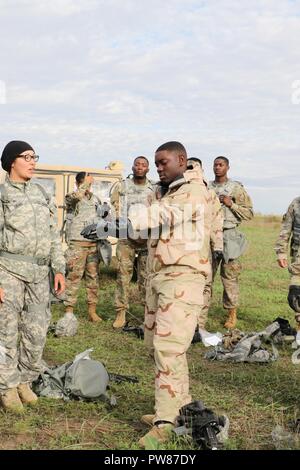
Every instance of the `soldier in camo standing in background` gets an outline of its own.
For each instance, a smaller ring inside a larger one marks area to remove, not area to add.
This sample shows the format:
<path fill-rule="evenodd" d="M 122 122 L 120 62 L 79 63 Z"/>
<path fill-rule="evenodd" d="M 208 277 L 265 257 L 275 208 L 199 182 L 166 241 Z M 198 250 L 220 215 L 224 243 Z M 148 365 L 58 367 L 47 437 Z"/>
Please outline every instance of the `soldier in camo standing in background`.
<path fill-rule="evenodd" d="M 221 278 L 223 285 L 223 307 L 228 312 L 226 321 L 224 327 L 228 329 L 235 329 L 237 318 L 237 310 L 239 299 L 239 288 L 238 279 L 241 272 L 242 268 L 239 258 L 245 251 L 247 244 L 245 236 L 236 229 L 243 220 L 251 220 L 254 214 L 251 200 L 245 189 L 241 183 L 230 179 L 226 176 L 229 170 L 229 161 L 226 157 L 220 156 L 215 159 L 213 168 L 215 175 L 215 180 L 210 182 L 209 188 L 215 191 L 222 206 L 224 218 L 223 231 L 223 238 L 224 248 L 222 258 L 212 258 L 212 281 L 209 281 L 205 287 L 205 294 L 204 305 L 209 306 L 212 294 L 212 283 L 220 264 L 220 270 Z"/>
<path fill-rule="evenodd" d="M 115 302 L 116 318 L 113 324 L 113 328 L 122 328 L 126 323 L 126 313 L 129 308 L 129 287 L 133 272 L 136 255 L 137 257 L 137 269 L 138 285 L 141 305 L 145 305 L 145 278 L 147 254 L 147 240 L 140 240 L 124 239 L 118 241 L 116 253 L 118 263 L 117 282 L 117 286 L 115 294 Z M 111 195 L 111 204 L 114 209 L 116 218 L 123 217 L 127 217 L 128 212 L 132 206 L 139 204 L 145 207 L 149 206 L 149 201 L 152 197 L 154 192 L 154 185 L 146 176 L 149 170 L 149 162 L 147 158 L 143 156 L 135 157 L 132 168 L 133 178 L 128 177 L 114 186 Z"/>
<path fill-rule="evenodd" d="M 35 163 L 39 158 L 28 143 L 21 141 L 12 141 L 4 148 L 1 159 L 3 169 L 8 172 L 4 183 L 1 187 L 0 224 L 1 229 L 0 236 L 0 394 L 3 408 L 20 414 L 24 411 L 23 404 L 33 405 L 38 399 L 31 389 L 31 384 L 42 371 L 41 359 L 51 315 L 49 297 L 49 267 L 54 271 L 54 289 L 59 296 L 64 290 L 65 261 L 57 227 L 56 207 L 54 202 L 40 185 L 31 182 L 35 167 Z"/>
<path fill-rule="evenodd" d="M 97 214 L 97 208 L 101 203 L 99 199 L 91 192 L 91 186 L 93 182 L 93 177 L 85 172 L 81 172 L 76 175 L 76 190 L 66 195 L 65 199 L 67 215 L 67 233 L 68 249 L 65 254 L 67 263 L 66 292 L 66 298 L 64 302 L 66 309 L 66 313 L 73 313 L 77 300 L 78 293 L 82 278 L 84 277 L 86 286 L 88 307 L 88 312 L 89 320 L 93 322 L 99 322 L 103 319 L 97 315 L 96 308 L 98 300 L 99 278 L 99 256 L 96 242 L 86 240 L 80 234 L 83 228 L 94 220 Z"/>
<path fill-rule="evenodd" d="M 282 268 L 288 268 L 291 276 L 288 299 L 290 307 L 296 312 L 295 317 L 297 324 L 297 329 L 300 330 L 300 197 L 297 197 L 292 201 L 283 217 L 279 236 L 275 246 L 278 264 Z M 290 254 L 291 264 L 288 263 L 288 247 L 290 241 Z"/>

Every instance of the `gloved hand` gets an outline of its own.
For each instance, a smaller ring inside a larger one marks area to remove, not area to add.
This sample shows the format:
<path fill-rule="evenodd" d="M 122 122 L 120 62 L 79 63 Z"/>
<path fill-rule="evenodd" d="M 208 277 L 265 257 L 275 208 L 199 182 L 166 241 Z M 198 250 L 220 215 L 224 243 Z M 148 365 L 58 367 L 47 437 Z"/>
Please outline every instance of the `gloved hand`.
<path fill-rule="evenodd" d="M 110 211 L 110 206 L 106 203 L 104 203 L 97 206 L 97 216 L 104 219 L 108 216 Z"/>
<path fill-rule="evenodd" d="M 121 219 L 111 221 L 103 219 L 100 219 L 98 223 L 89 225 L 82 230 L 81 233 L 82 236 L 90 240 L 98 240 L 105 239 L 109 236 L 120 238 L 127 238 L 127 233 L 129 221 L 123 218 L 119 218 Z"/>
<path fill-rule="evenodd" d="M 223 252 L 218 250 L 214 251 L 212 252 L 214 253 L 212 253 L 214 261 L 219 262 L 223 260 Z"/>
<path fill-rule="evenodd" d="M 296 285 L 292 285 L 289 287 L 288 300 L 289 306 L 296 312 L 300 313 L 300 286 Z"/>

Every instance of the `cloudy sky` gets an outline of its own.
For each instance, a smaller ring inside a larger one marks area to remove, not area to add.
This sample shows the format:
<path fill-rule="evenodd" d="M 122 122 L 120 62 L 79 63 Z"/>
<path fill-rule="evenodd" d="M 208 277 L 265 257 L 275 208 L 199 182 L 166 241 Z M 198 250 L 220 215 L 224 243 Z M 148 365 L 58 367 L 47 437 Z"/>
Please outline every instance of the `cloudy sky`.
<path fill-rule="evenodd" d="M 212 177 L 212 159 L 218 155 L 227 155 L 231 162 L 231 177 L 243 182 L 253 199 L 256 211 L 281 214 L 293 198 L 300 194 L 300 0 L 164 0 L 20 0 L 0 0 L 0 149 L 11 139 L 29 140 L 45 163 L 96 167 L 104 168 L 111 159 L 124 161 L 127 174 L 134 156 L 141 154 L 148 156 L 152 163 L 155 149 L 167 140 L 180 140 L 186 147 L 189 154 L 202 158 L 208 177 Z M 154 165 L 150 175 L 156 177 Z"/>

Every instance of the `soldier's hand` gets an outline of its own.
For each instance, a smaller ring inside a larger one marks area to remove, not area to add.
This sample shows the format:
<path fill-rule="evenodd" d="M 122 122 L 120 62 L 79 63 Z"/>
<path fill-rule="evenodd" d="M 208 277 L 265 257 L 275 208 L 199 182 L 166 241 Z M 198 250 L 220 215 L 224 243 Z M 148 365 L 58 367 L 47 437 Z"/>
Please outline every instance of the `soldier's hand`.
<path fill-rule="evenodd" d="M 94 223 L 85 227 L 81 232 L 81 235 L 85 238 L 91 240 L 97 240 L 98 236 L 97 238 L 96 228 L 97 230 L 97 224 Z"/>
<path fill-rule="evenodd" d="M 54 279 L 54 289 L 57 295 L 59 295 L 63 293 L 65 289 L 65 278 L 63 274 L 61 273 L 56 273 Z"/>
<path fill-rule="evenodd" d="M 224 195 L 220 195 L 219 198 L 220 202 L 224 204 L 225 206 L 230 207 L 231 207 L 233 202 L 231 197 L 229 196 Z"/>
<path fill-rule="evenodd" d="M 288 267 L 288 263 L 287 259 L 279 259 L 277 260 L 279 267 L 283 268 L 287 268 Z"/>
<path fill-rule="evenodd" d="M 289 287 L 288 300 L 289 306 L 296 312 L 300 313 L 300 286 L 296 285 L 292 285 Z"/>
<path fill-rule="evenodd" d="M 217 251 L 213 251 L 212 256 L 213 254 L 213 259 L 217 262 L 219 262 L 223 260 L 223 252 L 219 250 L 215 250 Z"/>
<path fill-rule="evenodd" d="M 4 292 L 3 288 L 0 288 L 0 303 L 3 303 L 4 301 Z"/>

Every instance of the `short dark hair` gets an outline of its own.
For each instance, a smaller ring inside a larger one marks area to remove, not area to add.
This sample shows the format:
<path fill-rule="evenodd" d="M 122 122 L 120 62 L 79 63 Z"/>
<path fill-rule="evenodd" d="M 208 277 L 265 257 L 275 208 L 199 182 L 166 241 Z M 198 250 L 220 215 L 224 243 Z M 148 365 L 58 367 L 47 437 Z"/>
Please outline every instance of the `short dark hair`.
<path fill-rule="evenodd" d="M 225 161 L 228 166 L 229 166 L 229 159 L 227 157 L 221 156 L 219 156 L 215 158 L 214 161 L 218 159 L 221 159 Z"/>
<path fill-rule="evenodd" d="M 144 156 L 137 156 L 134 160 L 133 165 L 135 163 L 137 159 L 144 159 L 147 163 L 149 166 L 149 160 Z"/>
<path fill-rule="evenodd" d="M 76 181 L 78 185 L 82 183 L 84 180 L 86 176 L 86 172 L 79 172 L 76 176 Z"/>
<path fill-rule="evenodd" d="M 187 159 L 187 153 L 185 147 L 179 142 L 175 141 L 172 141 L 165 143 L 158 147 L 156 151 L 157 152 L 163 151 L 167 151 L 171 152 L 174 151 L 180 153 L 182 153 Z"/>
<path fill-rule="evenodd" d="M 199 164 L 202 168 L 202 162 L 199 158 L 195 157 L 190 157 L 189 156 L 188 161 L 193 161 L 199 163 Z"/>

